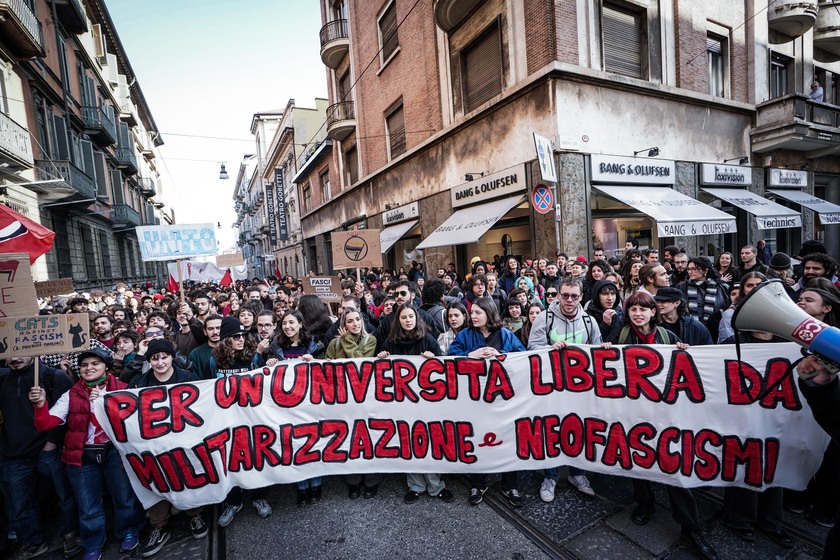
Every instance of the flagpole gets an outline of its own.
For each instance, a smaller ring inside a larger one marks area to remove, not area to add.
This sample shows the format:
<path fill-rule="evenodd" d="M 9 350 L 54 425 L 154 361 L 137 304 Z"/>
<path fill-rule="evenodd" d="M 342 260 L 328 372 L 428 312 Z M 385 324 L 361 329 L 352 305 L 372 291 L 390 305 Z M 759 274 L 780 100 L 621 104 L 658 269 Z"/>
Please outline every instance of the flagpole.
<path fill-rule="evenodd" d="M 185 302 L 185 296 L 183 286 L 181 267 L 181 260 L 177 258 L 176 262 L 177 270 L 177 278 L 179 286 L 180 296 L 182 306 Z"/>

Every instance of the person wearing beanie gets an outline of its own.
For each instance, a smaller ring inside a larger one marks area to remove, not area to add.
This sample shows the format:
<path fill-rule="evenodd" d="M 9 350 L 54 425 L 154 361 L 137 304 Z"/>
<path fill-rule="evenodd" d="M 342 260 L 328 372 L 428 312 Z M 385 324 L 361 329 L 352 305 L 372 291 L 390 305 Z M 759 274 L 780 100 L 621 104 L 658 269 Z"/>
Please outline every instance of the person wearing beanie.
<path fill-rule="evenodd" d="M 170 341 L 162 338 L 157 338 L 148 343 L 145 358 L 151 366 L 149 370 L 135 377 L 128 386 L 129 389 L 159 386 L 180 383 L 196 382 L 200 379 L 192 372 L 182 368 L 175 363 L 176 349 Z M 162 500 L 147 510 L 152 530 L 143 542 L 142 557 L 149 557 L 155 554 L 170 540 L 171 536 L 168 525 L 172 510 L 169 501 Z M 194 537 L 198 539 L 204 537 L 208 533 L 206 524 L 201 516 L 201 508 L 186 511 L 190 519 L 190 526 Z"/>
<path fill-rule="evenodd" d="M 65 465 L 65 471 L 77 500 L 81 539 L 86 560 L 99 560 L 106 540 L 106 519 L 103 500 L 103 484 L 107 484 L 108 492 L 114 508 L 114 533 L 121 542 L 119 549 L 121 554 L 126 554 L 140 546 L 139 536 L 145 524 L 144 511 L 131 487 L 119 453 L 93 415 L 93 402 L 107 392 L 125 389 L 126 385 L 108 372 L 113 362 L 110 351 L 104 348 L 92 348 L 79 353 L 80 379 L 50 407 L 45 406 L 47 397 L 44 387 L 36 386 L 29 391 L 29 399 L 34 405 L 34 426 L 40 431 L 47 431 L 63 424 L 67 426 L 61 458 Z"/>
<path fill-rule="evenodd" d="M 781 252 L 777 252 L 768 260 L 768 271 L 766 275 L 768 279 L 775 278 L 782 280 L 785 291 L 793 301 L 797 301 L 797 292 L 794 288 L 796 281 L 793 271 L 792 264 L 792 259 L 786 254 Z"/>

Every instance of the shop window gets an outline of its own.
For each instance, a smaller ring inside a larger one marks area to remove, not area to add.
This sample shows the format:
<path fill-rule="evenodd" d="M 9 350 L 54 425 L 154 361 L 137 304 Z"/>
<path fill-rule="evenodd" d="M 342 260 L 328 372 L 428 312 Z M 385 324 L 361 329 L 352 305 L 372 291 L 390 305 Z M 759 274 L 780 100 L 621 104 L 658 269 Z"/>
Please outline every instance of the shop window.
<path fill-rule="evenodd" d="M 405 128 L 404 109 L 401 102 L 397 106 L 390 111 L 386 116 L 386 130 L 388 142 L 388 157 L 390 161 L 406 151 L 406 137 Z"/>
<path fill-rule="evenodd" d="M 348 186 L 354 184 L 358 179 L 358 154 L 355 146 L 346 151 L 344 164 L 346 175 L 346 181 Z"/>
<path fill-rule="evenodd" d="M 726 86 L 728 73 L 727 68 L 728 54 L 727 39 L 721 36 L 709 33 L 707 37 L 708 93 L 713 96 L 720 97 L 726 97 Z"/>
<path fill-rule="evenodd" d="M 302 189 L 303 197 L 303 212 L 307 213 L 311 212 L 312 208 L 312 198 L 311 187 L 309 183 L 303 185 Z"/>
<path fill-rule="evenodd" d="M 396 2 L 392 1 L 384 10 L 378 20 L 378 29 L 380 52 L 380 64 L 383 66 L 396 54 L 399 48 L 398 26 L 397 21 L 396 6 Z"/>
<path fill-rule="evenodd" d="M 602 35 L 603 67 L 605 71 L 638 78 L 645 79 L 647 73 L 645 35 L 645 12 L 632 10 L 609 2 L 604 2 L 602 9 Z"/>
<path fill-rule="evenodd" d="M 775 53 L 771 53 L 770 74 L 770 98 L 780 97 L 790 93 L 789 88 L 789 76 L 793 65 L 791 59 Z"/>
<path fill-rule="evenodd" d="M 461 56 L 464 108 L 465 113 L 472 111 L 502 92 L 503 86 L 502 46 L 499 26 L 497 21 L 479 37 L 464 49 Z"/>
<path fill-rule="evenodd" d="M 322 202 L 327 202 L 332 198 L 330 182 L 329 173 L 329 169 L 324 169 L 319 175 L 319 180 L 321 191 L 321 196 Z"/>

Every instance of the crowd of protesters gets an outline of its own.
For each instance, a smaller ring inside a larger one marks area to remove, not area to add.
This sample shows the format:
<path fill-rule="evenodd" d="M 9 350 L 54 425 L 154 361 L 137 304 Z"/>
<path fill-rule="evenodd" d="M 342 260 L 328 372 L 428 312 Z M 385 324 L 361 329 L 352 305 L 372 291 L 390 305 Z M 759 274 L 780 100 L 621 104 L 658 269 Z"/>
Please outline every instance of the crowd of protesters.
<path fill-rule="evenodd" d="M 715 261 L 672 246 L 664 247 L 662 260 L 656 249 L 640 250 L 637 241 L 629 239 L 620 259 L 597 247 L 591 256 L 522 259 L 511 256 L 484 261 L 476 256 L 465 271 L 451 264 L 428 275 L 420 263 L 394 271 L 375 270 L 341 279 L 341 301 L 330 306 L 316 296 L 303 294 L 302 283 L 292 278 L 255 279 L 225 287 L 210 283 L 188 283 L 184 297 L 147 284 L 41 301 L 42 313 L 90 313 L 90 348 L 76 354 L 40 356 L 40 383 L 33 388 L 34 358 L 12 357 L 0 372 L 0 410 L 5 420 L 0 436 L 3 491 L 10 533 L 17 537 L 20 559 L 35 558 L 48 550 L 35 479 L 49 480 L 60 514 L 65 558 L 84 552 L 84 560 L 98 560 L 106 541 L 105 509 L 113 509 L 113 531 L 122 553 L 156 554 L 170 539 L 171 504 L 163 500 L 145 512 L 131 489 L 118 454 L 92 413 L 90 404 L 105 391 L 211 379 L 241 373 L 287 360 L 317 360 L 408 355 L 428 358 L 443 355 L 490 359 L 502 354 L 583 344 L 665 344 L 680 347 L 742 342 L 778 343 L 780 339 L 766 332 L 735 333 L 730 321 L 738 301 L 769 277 L 781 279 L 789 296 L 807 313 L 833 326 L 840 325 L 840 294 L 835 261 L 817 241 L 806 241 L 796 260 L 781 252 L 773 253 L 763 241 L 721 254 Z M 726 490 L 724 510 L 728 527 L 744 541 L 756 540 L 755 528 L 785 548 L 794 544 L 781 525 L 782 508 L 808 513 L 814 522 L 832 527 L 838 502 L 836 481 L 840 466 L 840 452 L 832 444 L 807 492 Z M 696 504 L 690 490 L 668 486 L 668 496 L 683 537 L 703 559 L 718 556 L 702 533 Z M 225 500 L 217 523 L 227 527 L 248 500 L 262 519 L 273 514 L 265 489 L 233 489 Z M 441 475 L 407 473 L 404 502 L 411 505 L 425 495 L 447 502 L 455 498 Z M 630 519 L 643 526 L 656 511 L 650 483 L 633 479 L 636 508 Z M 382 474 L 347 475 L 347 495 L 351 499 L 376 497 Z M 317 477 L 297 482 L 297 506 L 312 506 L 322 500 L 322 479 Z M 518 472 L 501 473 L 501 489 L 512 507 L 523 505 Z M 469 504 L 478 505 L 494 477 L 489 473 L 470 475 Z M 561 470 L 545 469 L 538 496 L 545 502 L 553 502 Z M 566 481 L 586 496 L 596 495 L 585 471 L 570 466 Z M 209 532 L 202 508 L 186 511 L 193 537 L 200 540 Z"/>

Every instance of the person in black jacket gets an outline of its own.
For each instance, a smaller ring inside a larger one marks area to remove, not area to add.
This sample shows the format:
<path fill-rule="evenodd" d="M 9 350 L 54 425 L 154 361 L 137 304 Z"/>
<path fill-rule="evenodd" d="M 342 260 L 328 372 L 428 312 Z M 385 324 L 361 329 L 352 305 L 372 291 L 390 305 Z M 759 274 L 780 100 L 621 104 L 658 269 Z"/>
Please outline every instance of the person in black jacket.
<path fill-rule="evenodd" d="M 174 345 L 165 339 L 160 338 L 150 341 L 145 357 L 151 366 L 149 370 L 134 377 L 127 388 L 130 389 L 200 381 L 197 375 L 177 365 L 174 360 L 176 352 Z M 171 512 L 171 505 L 167 500 L 162 500 L 151 507 L 148 511 L 152 530 L 143 545 L 142 557 L 148 557 L 154 555 L 170 540 L 171 534 L 167 527 Z M 201 538 L 207 535 L 208 529 L 201 515 L 201 508 L 186 511 L 191 520 L 190 525 L 194 538 Z"/>
<path fill-rule="evenodd" d="M 815 419 L 820 426 L 831 436 L 833 445 L 840 445 L 840 383 L 836 374 L 829 371 L 814 355 L 805 358 L 797 366 L 798 373 L 807 375 L 816 372 L 815 376 L 807 380 L 800 378 L 798 384 L 802 394 L 808 402 Z M 824 549 L 823 560 L 837 559 L 840 554 L 840 506 L 835 513 L 833 526 L 827 536 Z"/>
<path fill-rule="evenodd" d="M 605 341 L 611 338 L 616 338 L 623 325 L 623 310 L 618 288 L 612 281 L 603 279 L 595 282 L 591 289 L 592 298 L 583 309 L 598 323 L 601 336 L 601 340 Z"/>
<path fill-rule="evenodd" d="M 61 448 L 66 427 L 62 426 L 46 432 L 39 432 L 34 425 L 34 411 L 28 395 L 34 384 L 35 358 L 14 356 L 8 359 L 9 369 L 0 369 L 0 411 L 4 417 L 0 434 L 0 454 L 3 460 L 2 479 L 6 494 L 10 501 L 11 525 L 17 535 L 22 557 L 34 557 L 48 551 L 47 538 L 43 530 L 39 505 L 38 479 L 40 474 L 52 482 L 58 497 L 65 556 L 70 557 L 83 551 L 78 535 L 79 523 L 78 507 L 61 461 Z M 68 391 L 73 384 L 72 378 L 65 372 L 39 363 L 39 386 L 44 387 L 49 406 L 54 405 L 60 396 Z"/>
<path fill-rule="evenodd" d="M 686 304 L 681 290 L 671 287 L 659 288 L 654 298 L 659 312 L 659 321 L 661 325 L 675 334 L 685 343 L 691 346 L 704 345 L 713 345 L 713 340 L 708 329 L 695 317 L 686 313 Z"/>
<path fill-rule="evenodd" d="M 391 355 L 422 356 L 428 359 L 442 354 L 435 336 L 428 333 L 426 325 L 420 317 L 419 310 L 409 303 L 405 303 L 396 308 L 393 314 L 395 318 L 387 339 L 382 342 L 382 349 L 376 356 L 381 359 L 386 358 Z M 448 489 L 438 473 L 407 473 L 407 479 L 408 491 L 404 497 L 404 502 L 408 504 L 415 503 L 424 492 L 445 502 L 450 502 L 455 497 Z"/>

